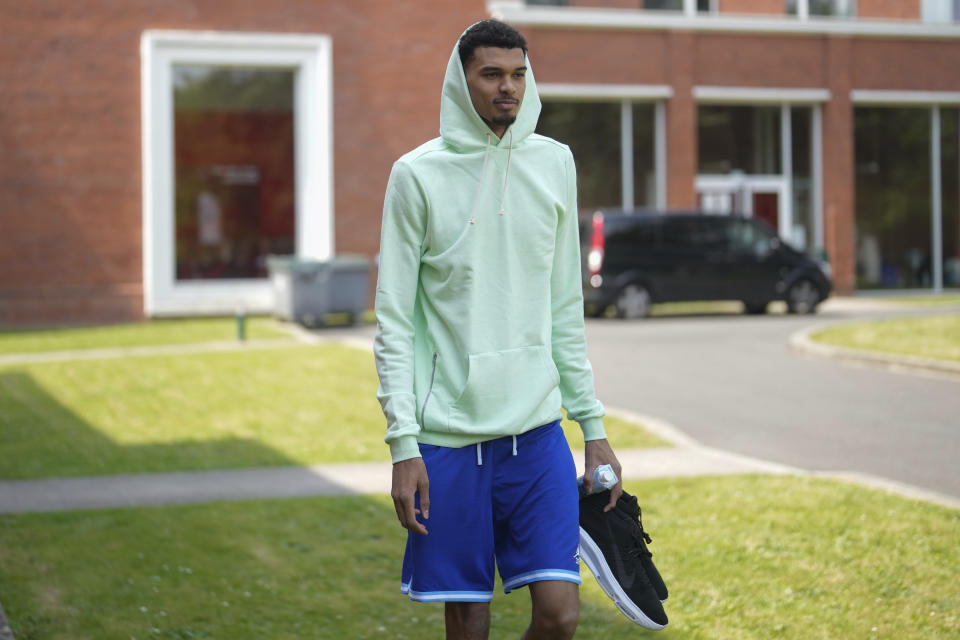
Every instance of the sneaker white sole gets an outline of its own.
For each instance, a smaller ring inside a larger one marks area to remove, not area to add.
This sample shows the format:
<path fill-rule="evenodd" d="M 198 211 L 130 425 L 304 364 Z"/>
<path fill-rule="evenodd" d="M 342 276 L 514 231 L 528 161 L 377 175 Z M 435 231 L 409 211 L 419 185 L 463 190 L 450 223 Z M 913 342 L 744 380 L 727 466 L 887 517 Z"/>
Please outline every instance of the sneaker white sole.
<path fill-rule="evenodd" d="M 645 628 L 652 630 L 661 630 L 666 626 L 655 622 L 645 615 L 643 611 L 632 602 L 614 576 L 597 545 L 581 526 L 580 531 L 580 553 L 581 557 L 594 575 L 600 587 L 622 613 L 633 622 Z"/>

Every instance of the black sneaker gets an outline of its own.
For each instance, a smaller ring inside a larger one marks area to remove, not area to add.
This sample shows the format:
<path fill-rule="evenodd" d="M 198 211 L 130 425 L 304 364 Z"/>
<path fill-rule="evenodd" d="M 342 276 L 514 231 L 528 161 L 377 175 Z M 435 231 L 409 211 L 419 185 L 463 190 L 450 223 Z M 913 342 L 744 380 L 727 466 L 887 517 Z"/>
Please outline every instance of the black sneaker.
<path fill-rule="evenodd" d="M 610 500 L 609 490 L 587 496 L 580 500 L 580 556 L 593 573 L 602 589 L 628 619 L 648 629 L 657 630 L 662 629 L 669 623 L 659 594 L 648 574 L 641 558 L 645 558 L 652 565 L 649 552 L 646 547 L 646 538 L 639 521 L 639 507 L 635 515 L 628 500 L 622 504 L 618 501 L 617 507 L 604 514 L 603 509 Z M 664 585 L 663 592 L 665 597 L 667 591 Z"/>
<path fill-rule="evenodd" d="M 639 556 L 640 562 L 644 569 L 661 602 L 667 600 L 668 596 L 667 588 L 660 574 L 652 560 L 652 554 L 646 546 L 653 541 L 643 528 L 641 518 L 641 511 L 636 497 L 624 491 L 618 500 L 615 508 L 625 513 L 636 522 L 639 533 L 638 543 L 639 547 Z"/>

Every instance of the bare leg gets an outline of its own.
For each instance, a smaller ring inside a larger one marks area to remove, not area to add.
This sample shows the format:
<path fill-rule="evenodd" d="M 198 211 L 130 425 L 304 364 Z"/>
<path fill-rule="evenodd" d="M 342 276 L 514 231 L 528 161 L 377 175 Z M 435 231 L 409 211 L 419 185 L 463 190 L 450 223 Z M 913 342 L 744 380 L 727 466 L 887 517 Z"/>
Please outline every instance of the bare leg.
<path fill-rule="evenodd" d="M 579 589 L 577 584 L 564 581 L 540 581 L 529 584 L 532 603 L 532 611 L 531 624 L 520 640 L 568 640 L 574 637 L 579 617 Z"/>
<path fill-rule="evenodd" d="M 490 626 L 490 602 L 445 602 L 445 616 L 446 640 L 487 640 Z"/>

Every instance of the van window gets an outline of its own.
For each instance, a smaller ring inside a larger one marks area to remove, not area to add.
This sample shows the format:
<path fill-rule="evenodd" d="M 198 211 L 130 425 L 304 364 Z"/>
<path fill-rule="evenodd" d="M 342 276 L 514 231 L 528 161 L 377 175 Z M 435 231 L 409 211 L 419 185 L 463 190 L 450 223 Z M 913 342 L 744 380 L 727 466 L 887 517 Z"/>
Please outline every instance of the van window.
<path fill-rule="evenodd" d="M 626 246 L 649 245 L 657 242 L 656 225 L 650 224 L 628 224 L 620 227 L 613 231 L 607 236 L 606 241 L 608 246 Z"/>
<path fill-rule="evenodd" d="M 734 219 L 728 227 L 728 239 L 732 250 L 736 252 L 752 252 L 756 251 L 758 246 L 768 244 L 771 237 L 771 234 L 764 227 L 749 220 L 741 219 Z"/>
<path fill-rule="evenodd" d="M 663 228 L 664 244 L 700 251 L 721 249 L 727 242 L 724 229 L 724 222 L 723 218 L 701 217 L 678 217 L 667 220 Z"/>

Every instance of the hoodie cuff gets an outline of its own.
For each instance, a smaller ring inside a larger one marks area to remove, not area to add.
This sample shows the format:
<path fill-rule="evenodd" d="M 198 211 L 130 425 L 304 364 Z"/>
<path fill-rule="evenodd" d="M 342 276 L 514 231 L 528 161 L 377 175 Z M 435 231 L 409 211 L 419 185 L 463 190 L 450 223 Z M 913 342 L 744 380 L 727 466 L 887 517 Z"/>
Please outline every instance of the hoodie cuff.
<path fill-rule="evenodd" d="M 402 436 L 390 441 L 389 445 L 393 464 L 404 460 L 421 456 L 416 436 Z"/>
<path fill-rule="evenodd" d="M 603 425 L 602 417 L 598 417 L 594 418 L 588 418 L 579 423 L 583 433 L 585 442 L 595 440 L 599 440 L 607 438 Z"/>

